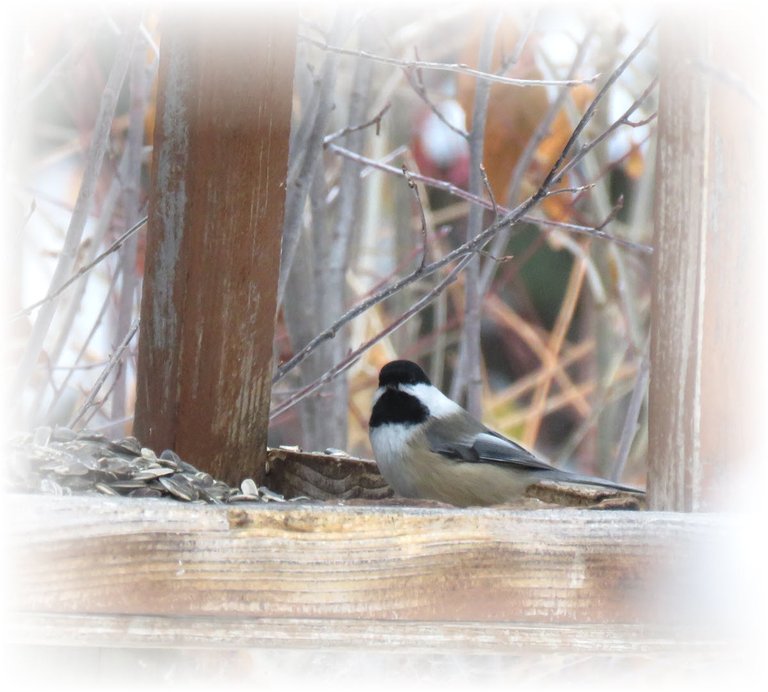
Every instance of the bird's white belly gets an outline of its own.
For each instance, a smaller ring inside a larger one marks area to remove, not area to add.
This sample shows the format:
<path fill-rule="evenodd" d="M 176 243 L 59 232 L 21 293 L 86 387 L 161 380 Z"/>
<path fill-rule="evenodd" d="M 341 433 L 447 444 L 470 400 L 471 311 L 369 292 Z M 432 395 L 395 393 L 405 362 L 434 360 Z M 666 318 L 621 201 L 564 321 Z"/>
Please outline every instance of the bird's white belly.
<path fill-rule="evenodd" d="M 370 433 L 370 439 L 376 461 L 382 475 L 389 485 L 400 495 L 406 497 L 421 497 L 417 478 L 414 478 L 406 458 L 409 452 L 409 443 L 415 432 L 407 426 L 402 424 L 386 424 L 372 429 Z"/>

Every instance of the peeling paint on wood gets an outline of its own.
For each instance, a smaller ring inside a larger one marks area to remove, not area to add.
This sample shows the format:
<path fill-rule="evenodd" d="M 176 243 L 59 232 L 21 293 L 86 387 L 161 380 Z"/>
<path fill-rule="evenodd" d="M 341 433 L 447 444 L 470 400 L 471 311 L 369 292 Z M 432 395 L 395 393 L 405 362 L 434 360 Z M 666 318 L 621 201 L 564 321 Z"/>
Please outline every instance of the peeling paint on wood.
<path fill-rule="evenodd" d="M 135 431 L 144 444 L 156 449 L 173 448 L 195 465 L 232 484 L 245 477 L 262 478 L 264 470 L 277 280 L 287 161 L 297 17 L 295 7 L 278 12 L 260 6 L 251 11 L 232 13 L 209 7 L 176 13 L 169 9 L 162 27 L 162 50 L 143 302 Z"/>

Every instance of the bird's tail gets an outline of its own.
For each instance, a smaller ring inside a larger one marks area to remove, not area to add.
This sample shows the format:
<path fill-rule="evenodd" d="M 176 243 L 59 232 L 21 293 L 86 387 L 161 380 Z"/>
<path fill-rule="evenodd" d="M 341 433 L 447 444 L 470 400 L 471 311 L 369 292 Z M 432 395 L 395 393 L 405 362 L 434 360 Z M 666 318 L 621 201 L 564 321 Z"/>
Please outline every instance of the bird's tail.
<path fill-rule="evenodd" d="M 583 485 L 590 485 L 643 495 L 646 494 L 644 490 L 614 482 L 607 479 L 561 471 L 557 478 L 553 479 Z"/>

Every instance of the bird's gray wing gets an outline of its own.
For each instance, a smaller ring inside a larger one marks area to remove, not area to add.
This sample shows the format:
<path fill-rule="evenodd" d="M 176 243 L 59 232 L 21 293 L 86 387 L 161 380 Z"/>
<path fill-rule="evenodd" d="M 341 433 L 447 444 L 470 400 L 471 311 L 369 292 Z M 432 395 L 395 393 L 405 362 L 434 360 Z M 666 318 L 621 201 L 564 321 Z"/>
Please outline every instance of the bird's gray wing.
<path fill-rule="evenodd" d="M 447 423 L 440 419 L 434 419 L 426 426 L 425 433 L 431 450 L 444 456 L 459 461 L 497 464 L 535 473 L 541 473 L 541 479 L 561 481 L 580 484 L 593 485 L 631 492 L 642 492 L 635 488 L 600 478 L 578 474 L 556 468 L 542 461 L 520 445 L 472 420 L 467 421 L 463 424 Z"/>
<path fill-rule="evenodd" d="M 431 450 L 444 456 L 461 461 L 509 464 L 527 470 L 555 471 L 556 469 L 540 460 L 522 446 L 486 428 L 480 424 L 474 425 L 470 424 L 458 428 L 453 424 L 444 423 L 441 419 L 434 419 L 427 427 L 425 432 Z"/>

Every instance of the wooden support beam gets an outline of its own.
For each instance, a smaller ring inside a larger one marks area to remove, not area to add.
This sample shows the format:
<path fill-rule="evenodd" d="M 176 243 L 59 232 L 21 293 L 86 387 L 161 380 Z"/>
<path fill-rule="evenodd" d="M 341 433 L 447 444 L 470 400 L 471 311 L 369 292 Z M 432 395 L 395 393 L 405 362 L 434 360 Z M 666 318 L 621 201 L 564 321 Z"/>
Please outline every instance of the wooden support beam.
<path fill-rule="evenodd" d="M 763 37 L 751 14 L 723 6 L 695 13 L 669 11 L 662 20 L 660 38 L 660 90 L 650 386 L 649 495 L 651 509 L 687 511 L 712 510 L 733 503 L 748 505 L 744 487 L 757 487 L 753 479 L 768 456 L 764 419 L 768 406 L 766 321 L 768 298 L 764 276 L 768 263 L 765 234 L 757 222 L 765 214 L 759 206 L 765 149 L 764 105 L 760 106 Z"/>
<path fill-rule="evenodd" d="M 162 27 L 162 46 L 140 338 L 135 433 L 142 443 L 156 449 L 173 448 L 195 465 L 234 485 L 246 477 L 262 478 L 265 461 L 274 325 L 290 123 L 297 12 L 290 4 L 279 11 L 260 5 L 249 11 L 197 6 L 178 11 L 169 10 Z"/>

